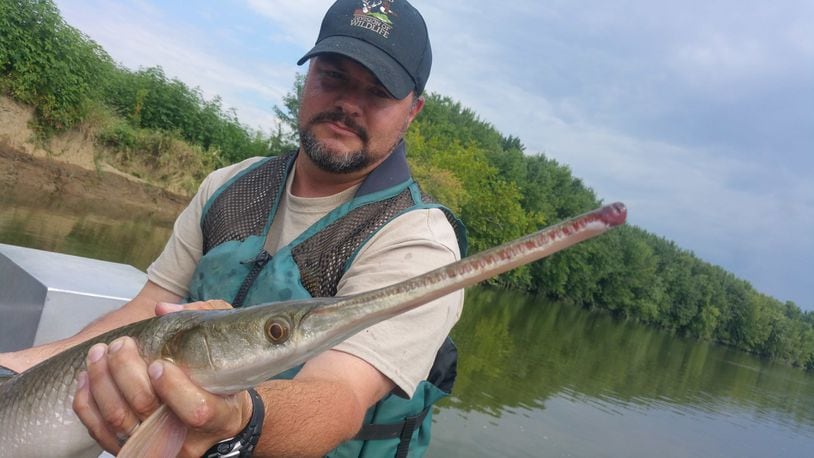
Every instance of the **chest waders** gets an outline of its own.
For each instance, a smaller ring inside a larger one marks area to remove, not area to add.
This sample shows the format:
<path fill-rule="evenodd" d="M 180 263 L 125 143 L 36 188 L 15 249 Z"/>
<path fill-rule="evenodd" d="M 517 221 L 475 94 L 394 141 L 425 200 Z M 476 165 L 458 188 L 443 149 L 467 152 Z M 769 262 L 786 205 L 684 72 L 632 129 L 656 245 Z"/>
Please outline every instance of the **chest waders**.
<path fill-rule="evenodd" d="M 235 307 L 285 300 L 334 296 L 340 279 L 366 241 L 380 229 L 399 215 L 414 209 L 441 208 L 457 233 L 462 255 L 466 249 L 464 227 L 451 212 L 423 195 L 409 174 L 402 143 L 385 161 L 366 178 L 353 199 L 330 212 L 273 256 L 264 250 L 264 244 L 294 160 L 294 154 L 262 160 L 243 171 L 217 190 L 204 207 L 201 223 L 203 234 L 203 253 L 189 286 L 189 301 L 221 299 L 231 302 Z M 430 442 L 431 404 L 450 393 L 455 378 L 457 355 L 454 344 L 447 338 L 438 353 L 427 380 L 420 382 L 412 398 L 406 399 L 392 392 L 367 411 L 362 428 L 355 438 L 341 444 L 327 455 L 333 457 L 405 457 L 422 455 Z M 295 368 L 275 377 L 290 379 L 299 371 Z"/>

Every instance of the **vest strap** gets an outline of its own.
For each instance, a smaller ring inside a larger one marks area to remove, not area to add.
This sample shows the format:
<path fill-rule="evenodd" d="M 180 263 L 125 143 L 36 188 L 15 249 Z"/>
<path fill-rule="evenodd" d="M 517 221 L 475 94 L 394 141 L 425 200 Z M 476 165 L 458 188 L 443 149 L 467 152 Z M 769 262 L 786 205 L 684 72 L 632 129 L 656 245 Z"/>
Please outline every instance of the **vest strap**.
<path fill-rule="evenodd" d="M 412 416 L 406 418 L 404 422 L 404 426 L 401 432 L 399 445 L 398 445 L 395 456 L 397 458 L 407 458 L 413 432 L 419 422 L 417 419 L 418 416 Z M 419 416 L 424 417 L 431 407 L 427 407 Z"/>
<path fill-rule="evenodd" d="M 264 248 L 254 259 L 240 262 L 243 264 L 253 264 L 240 286 L 231 304 L 235 308 L 242 307 L 249 291 L 254 284 L 259 274 L 272 257 Z"/>
<path fill-rule="evenodd" d="M 401 457 L 406 456 L 407 449 L 413 433 L 417 426 L 421 424 L 426 416 L 432 408 L 431 404 L 418 414 L 413 416 L 409 416 L 399 423 L 381 424 L 364 424 L 353 440 L 375 440 L 400 438 L 400 442 L 396 456 Z"/>

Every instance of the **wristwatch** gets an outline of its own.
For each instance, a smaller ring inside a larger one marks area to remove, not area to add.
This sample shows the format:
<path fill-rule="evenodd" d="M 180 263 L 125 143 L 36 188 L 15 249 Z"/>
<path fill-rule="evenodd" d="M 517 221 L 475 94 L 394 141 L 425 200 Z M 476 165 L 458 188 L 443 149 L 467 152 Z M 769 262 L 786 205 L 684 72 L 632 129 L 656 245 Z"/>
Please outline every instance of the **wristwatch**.
<path fill-rule="evenodd" d="M 253 388 L 248 389 L 252 403 L 252 414 L 249 423 L 238 435 L 220 442 L 211 447 L 203 456 L 203 458 L 223 458 L 230 457 L 249 458 L 251 457 L 259 439 L 262 430 L 265 410 L 263 400 Z"/>

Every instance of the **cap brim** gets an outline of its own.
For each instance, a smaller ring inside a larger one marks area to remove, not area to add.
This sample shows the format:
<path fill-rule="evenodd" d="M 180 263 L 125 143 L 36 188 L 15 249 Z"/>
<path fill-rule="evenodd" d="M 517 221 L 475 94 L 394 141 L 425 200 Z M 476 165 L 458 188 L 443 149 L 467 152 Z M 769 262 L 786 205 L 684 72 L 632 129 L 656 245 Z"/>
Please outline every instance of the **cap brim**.
<path fill-rule="evenodd" d="M 409 95 L 415 88 L 415 83 L 404 68 L 386 53 L 377 47 L 361 40 L 347 36 L 333 36 L 325 38 L 318 43 L 296 63 L 301 65 L 312 57 L 325 53 L 332 53 L 342 55 L 355 60 L 371 71 L 393 97 L 397 99 L 402 99 Z"/>

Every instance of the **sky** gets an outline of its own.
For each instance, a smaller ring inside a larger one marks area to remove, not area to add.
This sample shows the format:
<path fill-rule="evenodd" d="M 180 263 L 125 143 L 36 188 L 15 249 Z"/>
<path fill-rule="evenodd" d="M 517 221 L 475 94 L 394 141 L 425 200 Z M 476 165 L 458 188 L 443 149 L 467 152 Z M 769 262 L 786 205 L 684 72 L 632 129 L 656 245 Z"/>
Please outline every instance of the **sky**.
<path fill-rule="evenodd" d="M 814 3 L 809 0 L 686 0 L 682 2 L 567 0 L 497 2 L 484 0 L 413 0 L 427 21 L 433 49 L 433 68 L 426 90 L 451 97 L 505 134 L 519 137 L 530 154 L 541 153 L 566 165 L 606 202 L 621 201 L 627 205 L 630 223 L 669 240 L 751 283 L 759 291 L 814 312 L 814 139 Z M 161 66 L 166 74 L 202 91 L 207 100 L 220 95 L 225 107 L 234 109 L 242 123 L 269 133 L 277 126 L 273 109 L 291 89 L 296 74 L 306 71 L 295 63 L 313 44 L 329 0 L 166 1 L 152 0 L 55 0 L 65 20 L 101 45 L 117 63 L 130 68 Z"/>

